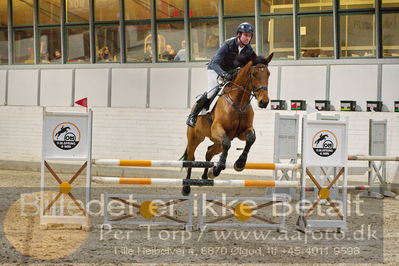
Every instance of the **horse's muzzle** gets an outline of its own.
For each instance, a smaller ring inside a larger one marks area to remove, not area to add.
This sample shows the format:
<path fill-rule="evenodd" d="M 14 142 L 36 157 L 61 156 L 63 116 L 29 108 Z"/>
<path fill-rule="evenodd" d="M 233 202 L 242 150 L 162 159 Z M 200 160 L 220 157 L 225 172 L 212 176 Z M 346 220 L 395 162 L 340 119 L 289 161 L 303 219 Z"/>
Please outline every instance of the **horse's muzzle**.
<path fill-rule="evenodd" d="M 269 102 L 267 101 L 262 100 L 258 102 L 258 106 L 261 108 L 266 108 L 267 107 Z"/>

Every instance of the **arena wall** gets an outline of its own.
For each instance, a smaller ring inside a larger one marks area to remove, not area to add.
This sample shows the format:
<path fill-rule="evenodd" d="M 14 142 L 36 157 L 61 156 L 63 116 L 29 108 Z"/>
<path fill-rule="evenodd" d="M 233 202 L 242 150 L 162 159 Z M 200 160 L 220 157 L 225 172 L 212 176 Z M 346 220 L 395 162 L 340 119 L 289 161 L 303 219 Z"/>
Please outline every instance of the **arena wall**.
<path fill-rule="evenodd" d="M 160 108 L 174 109 L 179 108 L 187 108 L 191 106 L 195 98 L 207 88 L 207 77 L 205 63 L 193 63 L 191 64 L 174 64 L 136 65 L 132 64 L 120 65 L 64 65 L 55 67 L 43 65 L 39 68 L 32 66 L 8 66 L 0 71 L 0 105 L 27 106 L 73 106 L 75 100 L 85 97 L 89 97 L 89 105 L 96 107 Z M 358 109 L 366 111 L 366 101 L 383 100 L 385 111 L 394 111 L 394 101 L 399 101 L 399 91 L 396 86 L 399 82 L 399 64 L 388 61 L 368 63 L 370 61 L 343 62 L 333 61 L 312 63 L 275 61 L 270 66 L 269 94 L 271 99 L 279 99 L 286 100 L 288 104 L 292 100 L 306 100 L 308 104 L 314 106 L 314 100 L 330 100 L 335 109 L 339 110 L 341 100 L 352 100 L 357 101 Z"/>

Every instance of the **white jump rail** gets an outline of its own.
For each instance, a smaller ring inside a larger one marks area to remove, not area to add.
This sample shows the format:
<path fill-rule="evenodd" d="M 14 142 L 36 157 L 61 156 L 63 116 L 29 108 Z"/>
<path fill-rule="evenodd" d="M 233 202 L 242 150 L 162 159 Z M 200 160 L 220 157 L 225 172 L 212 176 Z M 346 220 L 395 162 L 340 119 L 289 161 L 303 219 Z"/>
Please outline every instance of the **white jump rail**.
<path fill-rule="evenodd" d="M 109 159 L 95 159 L 91 162 L 95 165 L 123 166 L 128 167 L 149 167 L 153 168 L 160 167 L 174 167 L 187 168 L 189 167 L 194 168 L 210 168 L 215 166 L 216 162 L 198 161 L 183 161 L 161 160 L 131 160 Z M 246 163 L 245 168 L 243 169 L 264 170 L 276 170 L 280 169 L 295 170 L 301 167 L 299 164 L 290 164 L 268 163 Z M 234 164 L 232 163 L 227 163 L 226 168 L 234 169 Z"/>
<path fill-rule="evenodd" d="M 184 185 L 197 186 L 204 186 L 227 187 L 299 187 L 299 181 L 284 181 L 262 180 L 221 180 L 199 179 L 182 179 L 160 178 L 134 178 L 112 177 L 93 177 L 92 180 L 98 183 L 114 184 L 135 185 L 151 185 L 174 186 L 180 186 Z"/>

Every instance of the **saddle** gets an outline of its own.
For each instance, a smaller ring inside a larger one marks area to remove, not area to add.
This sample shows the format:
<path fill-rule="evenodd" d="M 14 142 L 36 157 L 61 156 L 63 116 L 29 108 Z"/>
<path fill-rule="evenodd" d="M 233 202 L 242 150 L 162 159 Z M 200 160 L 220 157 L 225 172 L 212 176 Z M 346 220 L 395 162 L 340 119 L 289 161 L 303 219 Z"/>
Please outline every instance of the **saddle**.
<path fill-rule="evenodd" d="M 222 91 L 225 86 L 231 82 L 225 80 L 213 89 L 213 94 L 211 98 L 209 100 L 207 105 L 203 108 L 199 114 L 201 117 L 201 115 L 205 115 L 211 113 L 216 104 L 217 101 L 220 95 L 219 92 Z M 234 78 L 235 78 L 240 68 L 238 67 L 228 72 L 231 73 L 232 73 Z M 200 94 L 199 96 L 196 97 L 200 97 Z"/>
<path fill-rule="evenodd" d="M 220 95 L 220 93 L 219 93 L 228 83 L 229 82 L 224 82 L 226 83 L 221 84 L 213 89 L 213 94 L 206 105 L 201 111 L 199 114 L 199 116 L 209 114 L 207 113 L 211 113 L 216 104 L 217 101 Z"/>

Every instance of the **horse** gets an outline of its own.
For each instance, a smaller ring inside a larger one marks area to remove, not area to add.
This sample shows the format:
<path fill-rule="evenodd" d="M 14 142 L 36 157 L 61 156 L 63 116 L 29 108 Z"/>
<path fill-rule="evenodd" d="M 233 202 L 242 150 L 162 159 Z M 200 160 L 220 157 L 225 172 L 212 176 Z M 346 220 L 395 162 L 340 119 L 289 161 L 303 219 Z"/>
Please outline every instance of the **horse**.
<path fill-rule="evenodd" d="M 232 140 L 237 137 L 239 139 L 246 142 L 244 150 L 234 165 L 235 171 L 241 171 L 244 169 L 249 151 L 256 139 L 255 131 L 253 127 L 254 112 L 251 105 L 252 98 L 255 97 L 260 108 L 266 108 L 269 102 L 268 91 L 268 82 L 270 74 L 267 66 L 274 56 L 272 52 L 267 58 L 253 54 L 250 59 L 246 59 L 246 63 L 237 73 L 233 81 L 227 83 L 222 90 L 215 106 L 210 115 L 212 122 L 205 116 L 199 116 L 195 128 L 187 127 L 187 145 L 184 154 L 180 159 L 191 161 L 195 160 L 195 151 L 199 144 L 201 144 L 207 136 L 214 144 L 208 147 L 205 157 L 206 161 L 211 161 L 215 155 L 222 153 L 219 160 L 212 169 L 205 168 L 201 179 L 215 178 L 225 169 L 227 156 Z M 189 195 L 191 191 L 190 186 L 184 185 L 182 191 L 182 195 Z M 187 168 L 186 180 L 191 178 L 191 168 Z"/>
<path fill-rule="evenodd" d="M 68 132 L 70 129 L 70 127 L 66 127 L 62 126 L 61 128 L 55 135 L 57 138 L 58 139 L 62 133 Z"/>

